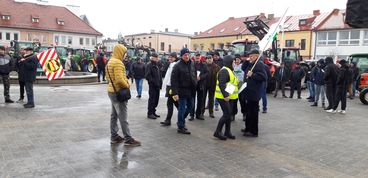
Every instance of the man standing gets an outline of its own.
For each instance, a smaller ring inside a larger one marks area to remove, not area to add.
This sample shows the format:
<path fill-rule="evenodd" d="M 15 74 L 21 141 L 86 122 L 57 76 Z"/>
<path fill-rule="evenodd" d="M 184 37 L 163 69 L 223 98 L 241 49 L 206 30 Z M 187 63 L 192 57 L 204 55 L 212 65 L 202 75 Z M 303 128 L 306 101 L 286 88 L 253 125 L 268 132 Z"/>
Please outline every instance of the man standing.
<path fill-rule="evenodd" d="M 216 50 L 213 54 L 213 62 L 221 68 L 223 67 L 223 60 L 220 56 L 219 52 L 217 51 Z M 216 111 L 220 110 L 218 108 L 219 104 L 217 100 L 215 100 L 215 109 Z"/>
<path fill-rule="evenodd" d="M 34 103 L 33 84 L 36 79 L 37 67 L 38 61 L 37 56 L 33 54 L 33 48 L 29 47 L 27 47 L 26 49 L 25 47 L 25 52 L 24 59 L 23 57 L 20 61 L 25 64 L 22 65 L 24 65 L 23 72 L 20 72 L 24 75 L 22 76 L 24 79 L 27 96 L 27 103 L 25 104 L 24 105 L 25 108 L 31 108 L 35 107 Z"/>
<path fill-rule="evenodd" d="M 326 87 L 326 96 L 329 103 L 327 108 L 324 109 L 327 110 L 333 109 L 334 106 L 336 101 L 335 100 L 337 99 L 335 99 L 337 88 L 336 82 L 337 82 L 338 73 L 339 69 L 338 68 L 334 63 L 332 57 L 327 57 L 325 60 L 326 65 L 324 79 Z"/>
<path fill-rule="evenodd" d="M 234 57 L 230 55 L 224 56 L 224 65 L 218 74 L 217 86 L 216 87 L 215 96 L 219 103 L 221 107 L 223 114 L 219 121 L 215 132 L 213 136 L 221 140 L 226 140 L 227 138 L 231 139 L 235 139 L 235 136 L 231 132 L 231 121 L 234 114 L 234 105 L 237 105 L 238 93 L 238 79 L 234 73 L 233 70 Z M 223 136 L 222 129 L 225 124 L 225 132 Z"/>
<path fill-rule="evenodd" d="M 22 103 L 24 99 L 25 87 L 24 76 L 23 71 L 24 73 L 24 62 L 23 62 L 20 60 L 24 57 L 25 51 L 25 47 L 21 47 L 19 52 L 19 56 L 18 54 L 16 62 L 16 67 L 18 74 L 18 81 L 20 88 L 20 97 L 18 101 L 17 101 L 18 103 Z"/>
<path fill-rule="evenodd" d="M 281 87 L 282 95 L 283 98 L 287 98 L 287 96 L 285 94 L 285 85 L 288 80 L 289 80 L 288 77 L 289 76 L 285 68 L 285 64 L 283 63 L 282 62 L 279 68 L 278 67 L 275 73 L 276 75 L 276 89 L 274 97 L 276 98 L 278 93 L 279 88 Z"/>
<path fill-rule="evenodd" d="M 185 119 L 188 115 L 192 108 L 192 99 L 194 95 L 197 82 L 196 71 L 193 62 L 189 58 L 189 51 L 187 48 L 183 48 L 180 52 L 181 59 L 174 67 L 172 72 L 171 81 L 171 85 L 173 92 L 173 96 L 175 100 L 179 101 L 178 120 L 177 124 L 178 128 L 177 132 L 183 134 L 190 134 L 190 133 L 185 126 Z"/>
<path fill-rule="evenodd" d="M 201 57 L 200 53 L 197 53 L 195 59 L 194 63 L 197 76 L 196 75 L 197 81 L 196 92 L 194 96 L 193 97 L 193 106 L 190 116 L 191 114 L 191 118 L 188 120 L 193 121 L 194 119 L 194 114 L 196 115 L 196 119 L 200 120 L 204 120 L 204 117 L 202 112 L 205 107 L 204 108 L 204 104 L 205 86 L 208 75 L 208 71 L 207 66 L 203 63 L 201 61 L 200 57 Z M 195 102 L 195 99 L 197 95 L 197 102 Z M 197 106 L 196 109 L 195 111 L 195 106 Z"/>
<path fill-rule="evenodd" d="M 257 60 L 259 56 L 259 50 L 253 50 L 248 53 L 250 62 L 250 64 L 246 70 L 247 76 L 246 83 L 247 81 L 247 86 L 245 89 L 245 97 L 247 101 L 247 107 L 245 127 L 244 132 L 244 136 L 251 137 L 258 137 L 258 121 L 259 105 L 259 101 L 261 98 L 262 91 L 264 88 L 264 82 L 266 82 L 267 76 L 264 68 L 264 64 L 258 61 Z"/>
<path fill-rule="evenodd" d="M 214 102 L 215 90 L 216 86 L 217 74 L 220 69 L 220 67 L 216 64 L 213 61 L 213 59 L 211 55 L 208 55 L 206 61 L 208 72 L 208 77 L 206 81 L 206 86 L 204 98 L 203 100 L 205 106 L 206 97 L 208 93 L 208 100 L 207 104 L 209 112 L 209 116 L 212 118 L 214 118 Z M 204 114 L 205 110 L 203 107 L 202 115 Z"/>
<path fill-rule="evenodd" d="M 297 63 L 294 69 L 293 68 L 290 74 L 290 83 L 291 81 L 290 88 L 290 94 L 289 98 L 293 98 L 295 88 L 297 89 L 297 93 L 298 97 L 296 98 L 301 99 L 301 81 L 305 75 L 305 74 L 304 70 L 300 67 L 299 63 Z"/>
<path fill-rule="evenodd" d="M 162 81 L 161 72 L 158 65 L 159 58 L 157 54 L 155 53 L 154 52 L 151 56 L 151 60 L 147 65 L 145 77 L 148 82 L 149 88 L 148 110 L 147 114 L 147 118 L 152 119 L 156 119 L 161 116 L 156 114 L 156 108 L 158 105 L 160 93 L 160 90 L 162 86 Z"/>
<path fill-rule="evenodd" d="M 267 113 L 267 90 L 268 80 L 272 77 L 269 66 L 264 63 L 261 61 L 260 61 L 264 66 L 265 71 L 267 75 L 266 76 L 267 78 L 265 82 L 264 83 L 264 88 L 262 92 L 262 113 Z"/>
<path fill-rule="evenodd" d="M 322 104 L 323 109 L 325 106 L 325 90 L 324 71 L 324 59 L 320 59 L 317 63 L 317 65 L 312 69 L 311 76 L 316 86 L 316 90 L 314 98 L 315 98 L 314 103 L 310 106 L 318 106 L 319 97 L 321 96 Z"/>
<path fill-rule="evenodd" d="M 174 52 L 170 54 L 168 58 L 169 66 L 166 72 L 165 77 L 163 82 L 163 86 L 166 86 L 166 92 L 165 96 L 167 97 L 167 108 L 168 112 L 165 121 L 159 123 L 162 124 L 164 126 L 170 126 L 171 124 L 171 120 L 173 113 L 173 106 L 175 105 L 176 108 L 178 108 L 178 101 L 174 100 L 172 93 L 173 95 L 173 93 L 171 85 L 171 77 L 172 71 L 176 63 L 177 54 Z"/>
<path fill-rule="evenodd" d="M 143 82 L 145 75 L 145 70 L 146 66 L 145 65 L 140 57 L 137 57 L 136 62 L 132 64 L 131 72 L 133 77 L 134 77 L 136 84 L 137 93 L 137 98 L 141 98 L 142 94 Z"/>
<path fill-rule="evenodd" d="M 96 60 L 97 60 L 97 64 L 98 76 L 98 82 L 100 82 L 100 78 L 102 74 L 102 81 L 105 81 L 105 67 L 106 61 L 104 57 L 104 54 L 101 52 L 99 56 L 98 56 Z"/>
<path fill-rule="evenodd" d="M 12 61 L 10 56 L 5 54 L 5 48 L 4 46 L 0 46 L 0 74 L 2 78 L 4 89 L 4 93 L 5 103 L 13 103 L 15 102 L 10 99 L 9 89 L 10 91 L 10 82 L 9 73 L 11 72 L 12 68 Z"/>

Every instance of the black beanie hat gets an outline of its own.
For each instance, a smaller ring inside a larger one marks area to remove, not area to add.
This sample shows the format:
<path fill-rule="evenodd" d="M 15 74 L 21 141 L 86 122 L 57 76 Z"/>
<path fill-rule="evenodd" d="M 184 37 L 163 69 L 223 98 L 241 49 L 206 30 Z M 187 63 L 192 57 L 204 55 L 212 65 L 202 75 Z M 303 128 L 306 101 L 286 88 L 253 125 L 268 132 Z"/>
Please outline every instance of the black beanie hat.
<path fill-rule="evenodd" d="M 182 56 L 187 53 L 189 53 L 189 50 L 186 48 L 182 48 L 180 52 L 180 56 Z"/>

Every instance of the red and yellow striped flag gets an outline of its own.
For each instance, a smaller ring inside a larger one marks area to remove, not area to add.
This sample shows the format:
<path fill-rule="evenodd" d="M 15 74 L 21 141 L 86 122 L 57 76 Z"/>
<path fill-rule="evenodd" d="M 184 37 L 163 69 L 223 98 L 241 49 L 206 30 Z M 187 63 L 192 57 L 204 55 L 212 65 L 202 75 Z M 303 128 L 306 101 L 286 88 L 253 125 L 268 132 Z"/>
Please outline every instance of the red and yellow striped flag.
<path fill-rule="evenodd" d="M 51 48 L 38 54 L 37 57 L 49 81 L 59 78 L 63 77 L 64 75 L 64 70 L 61 63 L 60 62 L 57 54 L 55 48 Z"/>

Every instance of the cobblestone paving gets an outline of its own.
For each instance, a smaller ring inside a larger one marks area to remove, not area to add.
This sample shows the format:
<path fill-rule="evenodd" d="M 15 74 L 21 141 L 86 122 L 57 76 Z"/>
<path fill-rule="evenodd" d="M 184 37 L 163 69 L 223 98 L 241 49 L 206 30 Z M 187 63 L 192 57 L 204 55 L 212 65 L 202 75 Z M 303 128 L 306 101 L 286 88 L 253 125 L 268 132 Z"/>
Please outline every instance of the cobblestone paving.
<path fill-rule="evenodd" d="M 134 98 L 128 104 L 130 125 L 133 136 L 142 142 L 142 147 L 130 148 L 119 145 L 111 146 L 109 142 L 109 128 L 110 104 L 105 91 L 106 84 L 95 85 L 53 87 L 35 86 L 36 108 L 26 110 L 19 103 L 5 104 L 0 98 L 0 178 L 27 177 L 160 177 L 252 177 L 266 178 L 281 177 L 287 178 L 332 177 L 344 178 L 351 177 L 368 177 L 368 107 L 361 104 L 357 99 L 348 101 L 347 115 L 325 113 L 321 108 L 311 108 L 306 100 L 273 98 L 270 94 L 268 114 L 260 114 L 260 132 L 258 138 L 247 138 L 242 136 L 240 130 L 244 125 L 239 114 L 231 129 L 236 136 L 236 140 L 218 141 L 212 135 L 221 112 L 215 112 L 216 119 L 209 118 L 207 114 L 204 121 L 196 120 L 187 124 L 192 135 L 177 135 L 175 124 L 167 128 L 159 125 L 166 113 L 166 99 L 161 96 L 158 111 L 162 118 L 152 120 L 146 119 L 147 91 L 141 100 Z M 13 85 L 11 89 L 12 99 L 18 99 L 18 86 Z M 176 121 L 176 111 L 173 120 Z M 133 87 L 133 97 L 135 92 Z"/>

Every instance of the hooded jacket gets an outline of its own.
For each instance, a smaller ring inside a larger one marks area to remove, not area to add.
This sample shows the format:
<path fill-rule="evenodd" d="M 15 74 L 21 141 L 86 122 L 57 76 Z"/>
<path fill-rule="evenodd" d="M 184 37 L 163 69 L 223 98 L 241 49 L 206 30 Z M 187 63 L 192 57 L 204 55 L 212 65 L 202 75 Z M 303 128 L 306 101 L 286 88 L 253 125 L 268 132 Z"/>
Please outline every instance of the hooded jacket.
<path fill-rule="evenodd" d="M 162 79 L 160 67 L 158 63 L 159 62 L 152 61 L 147 64 L 145 72 L 145 77 L 148 82 L 149 86 L 152 87 L 156 88 L 161 89 L 162 85 Z"/>
<path fill-rule="evenodd" d="M 114 46 L 112 57 L 109 61 L 107 65 L 106 70 L 107 79 L 109 82 L 107 90 L 108 92 L 113 93 L 118 91 L 121 89 L 126 88 L 130 88 L 130 85 L 127 78 L 126 73 L 126 69 L 123 63 L 123 59 L 126 53 L 127 49 L 124 45 L 120 44 Z M 115 91 L 112 85 L 113 82 L 116 90 Z"/>
<path fill-rule="evenodd" d="M 340 88 L 347 90 L 345 89 L 347 89 L 349 84 L 351 83 L 352 75 L 351 71 L 349 70 L 349 66 L 346 64 L 344 64 L 339 68 L 337 80 L 336 84 L 337 82 L 337 87 Z"/>
<path fill-rule="evenodd" d="M 229 95 L 230 94 L 225 91 L 227 82 L 231 81 L 230 80 L 230 76 L 227 69 L 223 68 L 221 68 L 218 74 L 218 78 L 219 84 L 218 84 L 222 94 L 224 97 L 228 97 Z M 228 55 L 224 57 L 223 61 L 224 67 L 226 67 L 232 70 L 232 71 L 234 70 L 232 64 L 233 64 L 234 56 Z"/>
<path fill-rule="evenodd" d="M 339 68 L 333 63 L 333 59 L 331 57 L 327 57 L 325 60 L 326 63 L 325 72 L 324 78 L 326 86 L 327 85 L 335 85 L 337 80 Z"/>
<path fill-rule="evenodd" d="M 5 54 L 1 55 L 0 56 L 0 74 L 4 74 L 8 75 L 11 72 L 12 68 L 12 61 L 10 56 Z"/>

